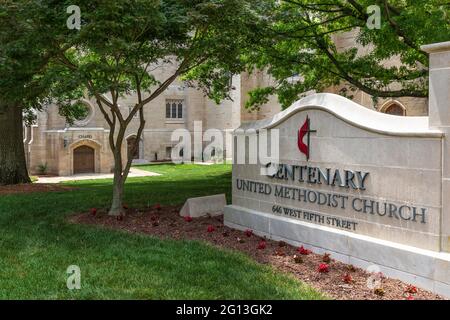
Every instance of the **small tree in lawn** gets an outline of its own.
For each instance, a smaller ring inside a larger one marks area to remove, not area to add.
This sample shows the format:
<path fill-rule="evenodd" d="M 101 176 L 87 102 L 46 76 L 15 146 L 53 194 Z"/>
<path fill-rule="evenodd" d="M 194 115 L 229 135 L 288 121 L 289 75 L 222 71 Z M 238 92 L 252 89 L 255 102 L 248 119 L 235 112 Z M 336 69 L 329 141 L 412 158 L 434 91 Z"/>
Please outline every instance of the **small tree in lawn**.
<path fill-rule="evenodd" d="M 186 76 L 192 85 L 197 84 L 211 97 L 218 100 L 228 97 L 231 75 L 243 71 L 243 65 L 240 58 L 242 48 L 248 43 L 254 26 L 260 19 L 255 10 L 265 1 L 249 0 L 199 0 L 195 1 L 175 0 L 146 1 L 139 0 L 91 1 L 78 1 L 82 15 L 81 31 L 73 31 L 77 35 L 71 37 L 72 47 L 52 61 L 53 71 L 49 76 L 57 79 L 52 94 L 57 97 L 59 104 L 66 105 L 84 90 L 96 101 L 110 128 L 109 141 L 114 157 L 114 176 L 113 197 L 109 215 L 123 215 L 122 202 L 124 187 L 132 161 L 131 157 L 124 163 L 123 145 L 126 131 L 134 116 L 139 115 L 139 128 L 136 134 L 136 149 L 145 125 L 144 108 L 157 97 L 178 77 Z M 159 81 L 151 74 L 151 70 L 163 64 L 173 64 L 175 72 L 167 75 L 166 79 Z M 130 112 L 124 115 L 119 108 L 119 97 L 135 94 L 137 98 Z"/>

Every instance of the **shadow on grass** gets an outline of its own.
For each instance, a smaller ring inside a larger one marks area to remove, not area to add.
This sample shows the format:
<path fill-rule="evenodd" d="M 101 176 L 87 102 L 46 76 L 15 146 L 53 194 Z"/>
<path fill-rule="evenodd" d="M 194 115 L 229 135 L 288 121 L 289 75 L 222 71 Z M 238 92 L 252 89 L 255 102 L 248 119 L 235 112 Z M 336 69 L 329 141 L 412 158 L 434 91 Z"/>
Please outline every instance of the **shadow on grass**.
<path fill-rule="evenodd" d="M 135 298 L 140 299 L 312 299 L 321 298 L 320 294 L 290 277 L 274 272 L 271 268 L 257 264 L 242 254 L 215 248 L 208 244 L 192 241 L 161 240 L 147 236 L 103 229 L 94 226 L 74 225 L 67 222 L 67 218 L 71 213 L 87 211 L 91 207 L 108 207 L 111 194 L 111 180 L 74 182 L 79 189 L 67 192 L 59 192 L 5 196 L 0 198 L 0 267 L 2 278 L 0 289 L 0 298 L 31 299 L 39 298 L 50 299 L 62 298 L 95 299 Z M 182 204 L 188 197 L 219 193 L 230 195 L 230 172 L 224 168 L 192 169 L 193 174 L 186 174 L 182 169 L 164 167 L 165 175 L 156 177 L 130 178 L 126 188 L 126 202 L 135 207 L 156 203 L 169 204 Z M 67 275 L 66 270 L 69 265 L 79 265 L 82 273 L 82 290 L 69 291 L 66 286 Z"/>

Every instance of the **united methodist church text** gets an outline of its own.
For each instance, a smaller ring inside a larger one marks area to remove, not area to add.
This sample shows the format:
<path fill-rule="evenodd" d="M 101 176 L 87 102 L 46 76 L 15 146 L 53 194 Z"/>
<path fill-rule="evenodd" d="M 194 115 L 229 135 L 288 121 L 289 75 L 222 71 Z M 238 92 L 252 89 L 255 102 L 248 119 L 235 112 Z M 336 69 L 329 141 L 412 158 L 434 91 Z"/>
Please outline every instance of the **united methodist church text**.
<path fill-rule="evenodd" d="M 427 209 L 405 204 L 398 204 L 386 201 L 379 201 L 342 193 L 326 192 L 292 186 L 261 182 L 236 178 L 236 188 L 240 191 L 261 194 L 268 196 L 272 195 L 279 199 L 287 199 L 296 200 L 303 203 L 345 210 L 349 207 L 359 214 L 385 216 L 393 219 L 423 223 L 427 223 Z M 365 190 L 365 183 L 369 176 L 368 172 L 333 169 L 328 168 L 324 169 L 318 167 L 278 164 L 274 173 L 267 176 L 271 179 L 287 181 L 288 180 L 311 185 L 327 185 L 348 190 Z M 286 207 L 277 202 L 272 208 L 272 213 L 310 222 L 329 225 L 333 227 L 356 231 L 357 222 L 330 216 L 307 210 Z"/>

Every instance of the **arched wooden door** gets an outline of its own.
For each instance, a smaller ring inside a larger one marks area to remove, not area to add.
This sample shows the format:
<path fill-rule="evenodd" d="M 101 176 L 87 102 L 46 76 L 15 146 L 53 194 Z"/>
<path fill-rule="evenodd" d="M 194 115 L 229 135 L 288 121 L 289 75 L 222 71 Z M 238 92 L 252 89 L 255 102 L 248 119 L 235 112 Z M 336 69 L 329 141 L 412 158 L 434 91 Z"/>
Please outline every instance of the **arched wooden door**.
<path fill-rule="evenodd" d="M 95 150 L 88 146 L 81 146 L 73 150 L 73 162 L 74 174 L 87 173 L 95 173 Z"/>

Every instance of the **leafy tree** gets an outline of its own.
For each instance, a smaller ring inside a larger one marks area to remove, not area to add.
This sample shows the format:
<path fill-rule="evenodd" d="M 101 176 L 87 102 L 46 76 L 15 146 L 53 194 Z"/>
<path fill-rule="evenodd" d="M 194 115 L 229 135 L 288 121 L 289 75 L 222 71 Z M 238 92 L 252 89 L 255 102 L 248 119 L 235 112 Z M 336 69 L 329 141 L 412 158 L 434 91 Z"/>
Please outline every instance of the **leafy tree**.
<path fill-rule="evenodd" d="M 50 87 L 49 78 L 44 82 L 42 76 L 46 71 L 50 58 L 60 51 L 65 51 L 61 41 L 67 39 L 61 36 L 66 32 L 65 19 L 57 23 L 47 23 L 47 18 L 52 9 L 52 2 L 39 2 L 31 0 L 5 0 L 0 3 L 0 133 L 0 184 L 14 184 L 30 182 L 27 169 L 23 143 L 23 124 L 24 120 L 29 123 L 33 118 L 33 109 L 40 109 L 45 102 Z M 76 110 L 71 113 L 76 115 Z"/>
<path fill-rule="evenodd" d="M 85 0 L 77 3 L 81 10 L 81 30 L 73 30 L 68 41 L 70 49 L 61 52 L 51 60 L 50 68 L 45 77 L 52 81 L 51 94 L 61 104 L 66 105 L 86 94 L 95 100 L 110 128 L 109 143 L 114 156 L 114 183 L 112 204 L 110 210 L 110 215 L 123 215 L 122 202 L 124 187 L 132 161 L 132 157 L 126 158 L 122 151 L 126 132 L 135 115 L 139 117 L 139 127 L 136 133 L 136 149 L 145 125 L 144 108 L 157 97 L 177 78 L 184 77 L 192 85 L 196 85 L 204 89 L 205 93 L 215 100 L 225 99 L 229 96 L 231 76 L 244 70 L 244 65 L 240 58 L 243 50 L 252 36 L 255 23 L 261 19 L 255 9 L 263 2 L 256 0 L 119 0 L 113 1 Z M 171 65 L 174 71 L 167 75 L 167 79 L 157 80 L 150 71 L 161 65 Z M 119 106 L 120 98 L 131 94 L 137 98 L 130 112 L 123 113 Z M 60 21 L 57 17 L 48 21 Z"/>
<path fill-rule="evenodd" d="M 375 97 L 427 97 L 428 89 L 428 56 L 419 47 L 424 44 L 450 40 L 450 4 L 444 0 L 317 0 L 312 2 L 308 0 L 283 0 L 272 2 L 271 6 L 266 8 L 267 24 L 260 25 L 255 31 L 259 34 L 248 57 L 249 64 L 260 69 L 266 68 L 275 80 L 273 86 L 258 89 L 252 92 L 247 106 L 256 106 L 267 101 L 269 95 L 276 94 L 285 108 L 309 90 L 322 91 L 331 86 L 341 86 L 343 95 L 351 96 L 352 92 L 361 90 Z M 345 49 L 337 48 L 334 40 L 336 36 L 349 31 L 354 31 L 356 36 L 354 45 Z M 375 20 L 378 8 L 380 15 L 380 27 L 376 28 Z M 395 65 L 385 63 L 391 59 L 399 59 L 399 63 Z"/>
<path fill-rule="evenodd" d="M 45 50 L 42 50 L 42 40 L 33 33 L 27 22 L 26 16 L 19 14 L 20 10 L 25 3 L 17 3 L 5 0 L 0 5 L 0 129 L 0 184 L 13 184 L 30 182 L 27 169 L 23 144 L 23 114 L 29 112 L 33 105 L 39 105 L 38 101 L 42 91 L 37 82 L 33 81 L 33 76 L 45 66 L 47 59 Z"/>

